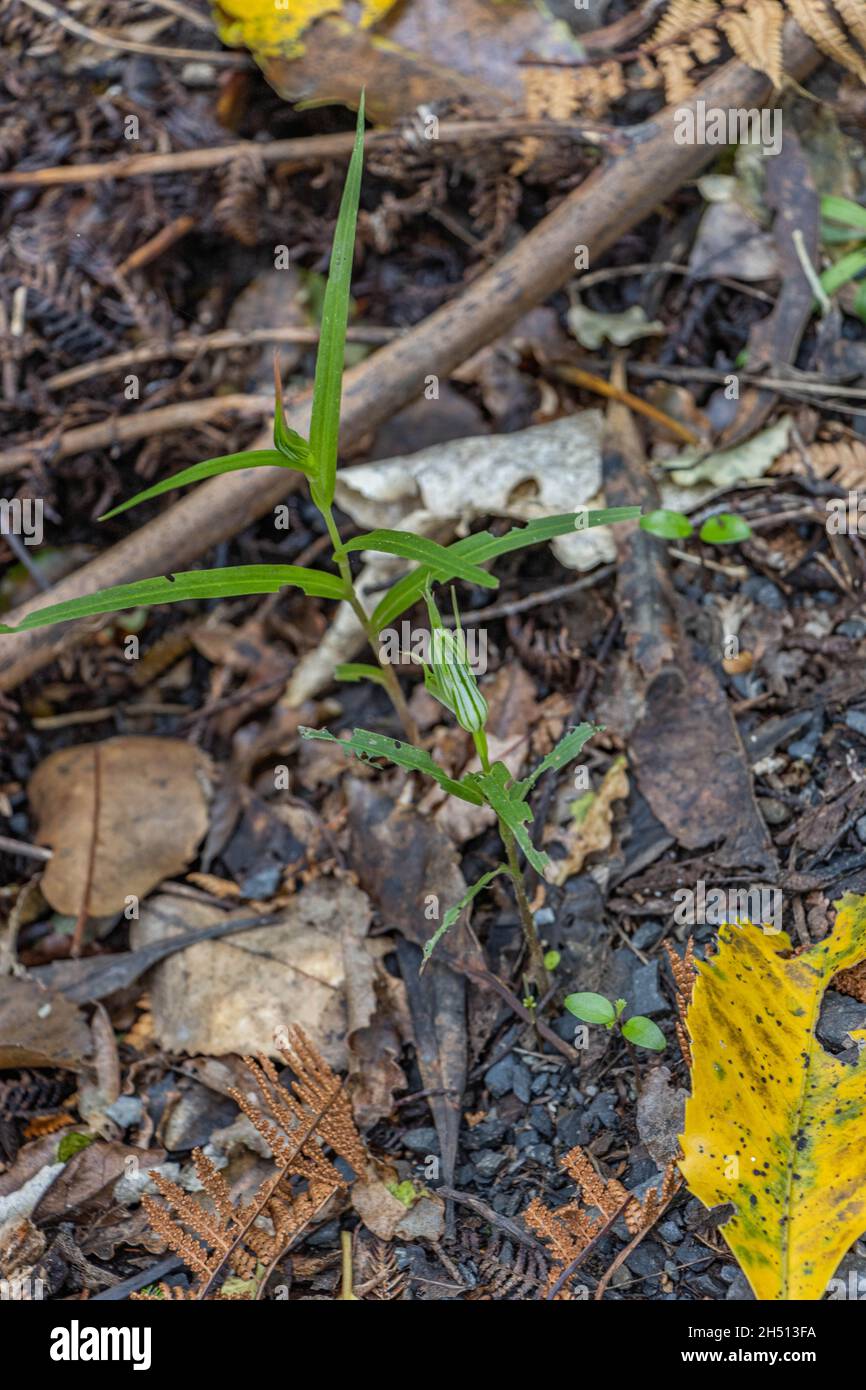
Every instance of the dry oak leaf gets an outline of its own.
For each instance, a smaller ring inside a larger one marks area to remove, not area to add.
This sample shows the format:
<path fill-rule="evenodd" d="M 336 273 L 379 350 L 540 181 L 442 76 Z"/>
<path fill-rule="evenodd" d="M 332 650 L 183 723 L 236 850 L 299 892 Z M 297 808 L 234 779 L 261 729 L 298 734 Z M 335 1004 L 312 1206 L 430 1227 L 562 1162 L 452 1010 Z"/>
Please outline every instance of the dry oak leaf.
<path fill-rule="evenodd" d="M 692 1094 L 687 1103 L 681 1170 L 691 1192 L 708 1207 L 732 1202 L 736 1213 L 720 1229 L 759 1300 L 819 1300 L 843 1255 L 866 1228 L 866 1054 L 851 1063 L 843 1062 L 825 1052 L 814 1035 L 823 995 L 837 971 L 854 966 L 866 956 L 866 899 L 847 894 L 839 906 L 834 929 L 823 941 L 794 956 L 786 934 L 771 935 L 750 924 L 720 928 L 718 955 L 697 965 L 698 973 L 687 1021 L 692 1047 Z"/>
<path fill-rule="evenodd" d="M 168 738 L 118 737 L 106 741 L 76 746 L 50 754 L 37 768 L 28 786 L 30 803 L 38 822 L 37 841 L 53 850 L 41 884 L 43 895 L 57 912 L 70 916 L 107 917 L 123 909 L 129 896 L 144 897 L 156 884 L 185 870 L 208 827 L 209 761 L 201 752 L 185 742 Z"/>

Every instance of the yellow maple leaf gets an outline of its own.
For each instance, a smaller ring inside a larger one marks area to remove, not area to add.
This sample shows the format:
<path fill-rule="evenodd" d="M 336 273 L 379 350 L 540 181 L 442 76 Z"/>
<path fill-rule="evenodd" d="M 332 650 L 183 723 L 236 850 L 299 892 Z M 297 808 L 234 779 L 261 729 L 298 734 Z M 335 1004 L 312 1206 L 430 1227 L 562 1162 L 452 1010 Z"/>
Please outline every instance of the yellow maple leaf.
<path fill-rule="evenodd" d="M 866 1228 L 866 1052 L 849 1064 L 827 1054 L 814 1034 L 823 995 L 836 972 L 866 958 L 866 899 L 847 895 L 839 907 L 834 930 L 822 941 L 795 956 L 785 933 L 769 934 L 750 924 L 720 928 L 718 955 L 700 965 L 687 1023 L 692 1045 L 692 1097 L 687 1101 L 681 1170 L 691 1192 L 709 1207 L 732 1202 L 736 1214 L 720 1229 L 759 1300 L 819 1300 L 843 1255 Z"/>

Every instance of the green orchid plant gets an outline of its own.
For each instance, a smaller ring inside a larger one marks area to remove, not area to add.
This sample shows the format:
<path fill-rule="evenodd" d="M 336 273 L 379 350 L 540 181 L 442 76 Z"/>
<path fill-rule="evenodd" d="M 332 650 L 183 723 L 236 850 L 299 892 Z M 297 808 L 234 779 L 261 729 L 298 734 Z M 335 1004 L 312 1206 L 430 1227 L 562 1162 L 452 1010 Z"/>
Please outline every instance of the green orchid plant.
<path fill-rule="evenodd" d="M 507 861 L 483 876 L 445 916 L 425 948 L 422 969 L 436 945 L 479 891 L 501 872 L 509 875 L 514 886 L 529 955 L 529 972 L 537 990 L 547 981 L 544 958 L 520 873 L 519 852 L 541 874 L 549 861 L 533 845 L 526 828 L 533 816 L 527 799 L 540 774 L 572 761 L 596 728 L 586 723 L 570 731 L 527 779 L 514 782 L 504 763 L 489 761 L 486 736 L 487 704 L 469 664 L 455 603 L 456 631 L 450 631 L 441 620 L 431 586 L 457 580 L 495 590 L 499 581 L 484 567 L 498 556 L 585 528 L 633 519 L 641 515 L 638 506 L 576 511 L 536 519 L 498 535 L 482 530 L 446 546 L 407 531 L 376 529 L 344 541 L 334 516 L 342 385 L 352 266 L 363 159 L 364 99 L 359 106 L 355 140 L 334 235 L 330 271 L 324 298 L 308 440 L 286 424 L 278 369 L 272 447 L 208 459 L 150 486 L 105 514 L 106 519 L 177 488 L 235 471 L 276 466 L 302 473 L 331 542 L 331 570 L 271 563 L 166 574 L 101 590 L 90 595 L 34 610 L 16 628 L 0 624 L 0 633 L 9 634 L 66 621 L 164 603 L 273 593 L 292 585 L 311 597 L 349 603 L 379 663 L 352 663 L 336 667 L 337 680 L 372 679 L 387 691 L 409 743 L 358 729 L 339 746 L 363 759 L 381 759 L 433 778 L 450 795 L 494 809 Z M 481 768 L 459 780 L 449 778 L 418 743 L 417 731 L 394 667 L 380 652 L 379 634 L 423 597 L 426 603 L 433 639 L 431 660 L 424 665 L 425 687 L 473 737 Z M 400 557 L 411 565 L 368 613 L 354 585 L 350 556 L 356 551 L 376 551 Z M 332 739 L 325 730 L 303 729 L 305 738 Z"/>

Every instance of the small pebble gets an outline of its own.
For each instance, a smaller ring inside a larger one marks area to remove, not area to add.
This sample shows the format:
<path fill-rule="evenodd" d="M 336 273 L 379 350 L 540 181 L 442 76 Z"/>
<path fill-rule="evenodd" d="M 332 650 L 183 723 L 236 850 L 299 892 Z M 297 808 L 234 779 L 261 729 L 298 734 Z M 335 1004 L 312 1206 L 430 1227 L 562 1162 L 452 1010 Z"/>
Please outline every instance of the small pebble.
<path fill-rule="evenodd" d="M 779 801 L 772 798 L 758 797 L 757 804 L 766 824 L 771 826 L 784 824 L 790 819 L 792 814 L 791 809 Z"/>
<path fill-rule="evenodd" d="M 205 88 L 214 86 L 217 79 L 217 72 L 215 67 L 210 63 L 199 61 L 188 62 L 181 70 L 180 77 L 181 82 L 188 87 L 195 88 Z"/>
<path fill-rule="evenodd" d="M 855 709 L 851 709 L 846 712 L 845 718 L 845 722 L 847 726 L 862 735 L 866 736 L 866 712 Z"/>

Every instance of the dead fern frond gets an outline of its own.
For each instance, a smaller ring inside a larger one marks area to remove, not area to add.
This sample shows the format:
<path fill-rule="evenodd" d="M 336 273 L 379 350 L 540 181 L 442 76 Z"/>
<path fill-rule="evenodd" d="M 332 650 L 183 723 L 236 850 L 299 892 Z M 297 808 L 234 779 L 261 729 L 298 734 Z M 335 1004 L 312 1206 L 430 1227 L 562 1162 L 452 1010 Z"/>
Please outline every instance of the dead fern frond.
<path fill-rule="evenodd" d="M 391 1243 L 375 1236 L 366 1253 L 366 1276 L 362 1282 L 356 1283 L 356 1292 L 359 1298 L 377 1301 L 398 1301 L 404 1299 L 408 1283 L 407 1273 L 398 1269 L 395 1252 Z"/>
<path fill-rule="evenodd" d="M 784 78 L 782 39 L 785 16 L 781 0 L 752 0 L 747 10 L 729 12 L 720 16 L 718 26 L 724 33 L 735 55 L 752 68 L 767 74 L 777 89 L 781 88 Z"/>
<path fill-rule="evenodd" d="M 671 0 L 671 3 L 650 37 L 649 44 L 655 46 L 668 43 L 685 36 L 714 18 L 718 12 L 717 0 Z"/>
<path fill-rule="evenodd" d="M 682 959 L 668 941 L 663 943 L 665 948 L 676 988 L 676 1005 L 677 1011 L 676 1034 L 683 1057 L 689 1067 L 691 1066 L 691 1054 L 686 1025 L 686 1019 L 692 995 L 697 972 L 694 960 L 694 939 L 689 936 Z"/>
<path fill-rule="evenodd" d="M 624 1216 L 626 1226 L 632 1237 L 642 1231 L 647 1231 L 653 1226 L 672 1198 L 682 1185 L 682 1179 L 675 1160 L 671 1160 L 665 1169 L 660 1186 L 650 1188 L 642 1202 L 635 1201 L 627 1206 Z"/>
<path fill-rule="evenodd" d="M 243 245 L 250 247 L 257 245 L 261 221 L 261 204 L 265 179 L 263 161 L 253 152 L 245 151 L 228 165 L 221 178 L 221 193 L 214 210 L 214 219 L 217 226 Z"/>
<path fill-rule="evenodd" d="M 718 34 L 711 28 L 700 28 L 688 38 L 688 45 L 697 62 L 702 65 L 707 65 L 718 57 L 720 49 L 720 42 Z"/>
<path fill-rule="evenodd" d="M 845 489 L 856 490 L 866 484 L 866 443 L 854 439 L 816 443 L 808 446 L 805 455 L 799 450 L 790 450 L 777 459 L 770 470 L 771 473 L 781 475 L 814 476 L 820 479 L 831 479 Z"/>
<path fill-rule="evenodd" d="M 561 1164 L 581 1188 L 580 1198 L 556 1209 L 548 1209 L 537 1197 L 532 1200 L 524 1213 L 524 1221 L 533 1231 L 552 1246 L 555 1260 L 548 1282 L 548 1293 L 606 1226 L 621 1214 L 629 1234 L 635 1236 L 650 1229 L 683 1184 L 675 1159 L 669 1163 L 658 1186 L 650 1189 L 642 1201 L 634 1197 L 615 1179 L 605 1180 L 595 1171 L 590 1160 L 580 1147 L 576 1147 L 563 1157 Z M 566 1285 L 555 1297 L 565 1300 L 571 1298 Z"/>
<path fill-rule="evenodd" d="M 847 26 L 854 38 L 859 42 L 862 47 L 866 48 L 866 12 L 862 0 L 833 0 L 834 6 L 839 16 Z"/>
<path fill-rule="evenodd" d="M 788 8 L 798 25 L 824 54 L 858 77 L 862 82 L 866 82 L 866 59 L 854 47 L 842 28 L 837 25 L 825 0 L 787 0 Z M 844 19 L 843 8 L 837 4 L 836 9 Z M 855 10 L 858 6 L 852 3 L 851 10 Z"/>
<path fill-rule="evenodd" d="M 608 1220 L 630 1205 L 628 1191 L 615 1179 L 605 1180 L 596 1171 L 587 1155 L 578 1145 L 561 1158 L 561 1165 L 580 1187 L 580 1198 L 556 1209 L 548 1209 L 539 1198 L 533 1198 L 524 1212 L 524 1221 L 536 1234 L 551 1245 L 554 1256 L 554 1264 L 550 1272 L 548 1289 L 552 1287 L 566 1268 L 580 1256 Z M 564 1288 L 558 1297 L 566 1299 L 570 1296 Z"/>
<path fill-rule="evenodd" d="M 296 1077 L 288 1086 L 282 1084 L 270 1058 L 246 1059 L 255 1086 L 269 1108 L 270 1119 L 249 1096 L 234 1088 L 230 1094 L 270 1148 L 276 1165 L 275 1175 L 265 1180 L 250 1200 L 235 1204 L 224 1176 L 199 1148 L 193 1152 L 194 1167 L 206 1200 L 200 1200 L 160 1173 L 151 1176 L 166 1205 L 147 1195 L 142 1200 L 152 1227 L 181 1258 L 195 1278 L 190 1297 L 201 1298 L 256 1299 L 270 1272 L 291 1243 L 337 1191 L 348 1184 L 322 1149 L 322 1143 L 348 1162 L 357 1174 L 365 1168 L 366 1154 L 340 1081 L 320 1056 L 300 1028 L 285 1033 L 279 1049 Z M 141 1299 L 167 1297 L 161 1290 L 132 1295 Z"/>
<path fill-rule="evenodd" d="M 695 84 L 691 76 L 694 64 L 689 48 L 684 44 L 674 43 L 660 49 L 656 56 L 656 61 L 663 76 L 666 102 L 672 105 L 686 100 L 695 90 Z"/>

